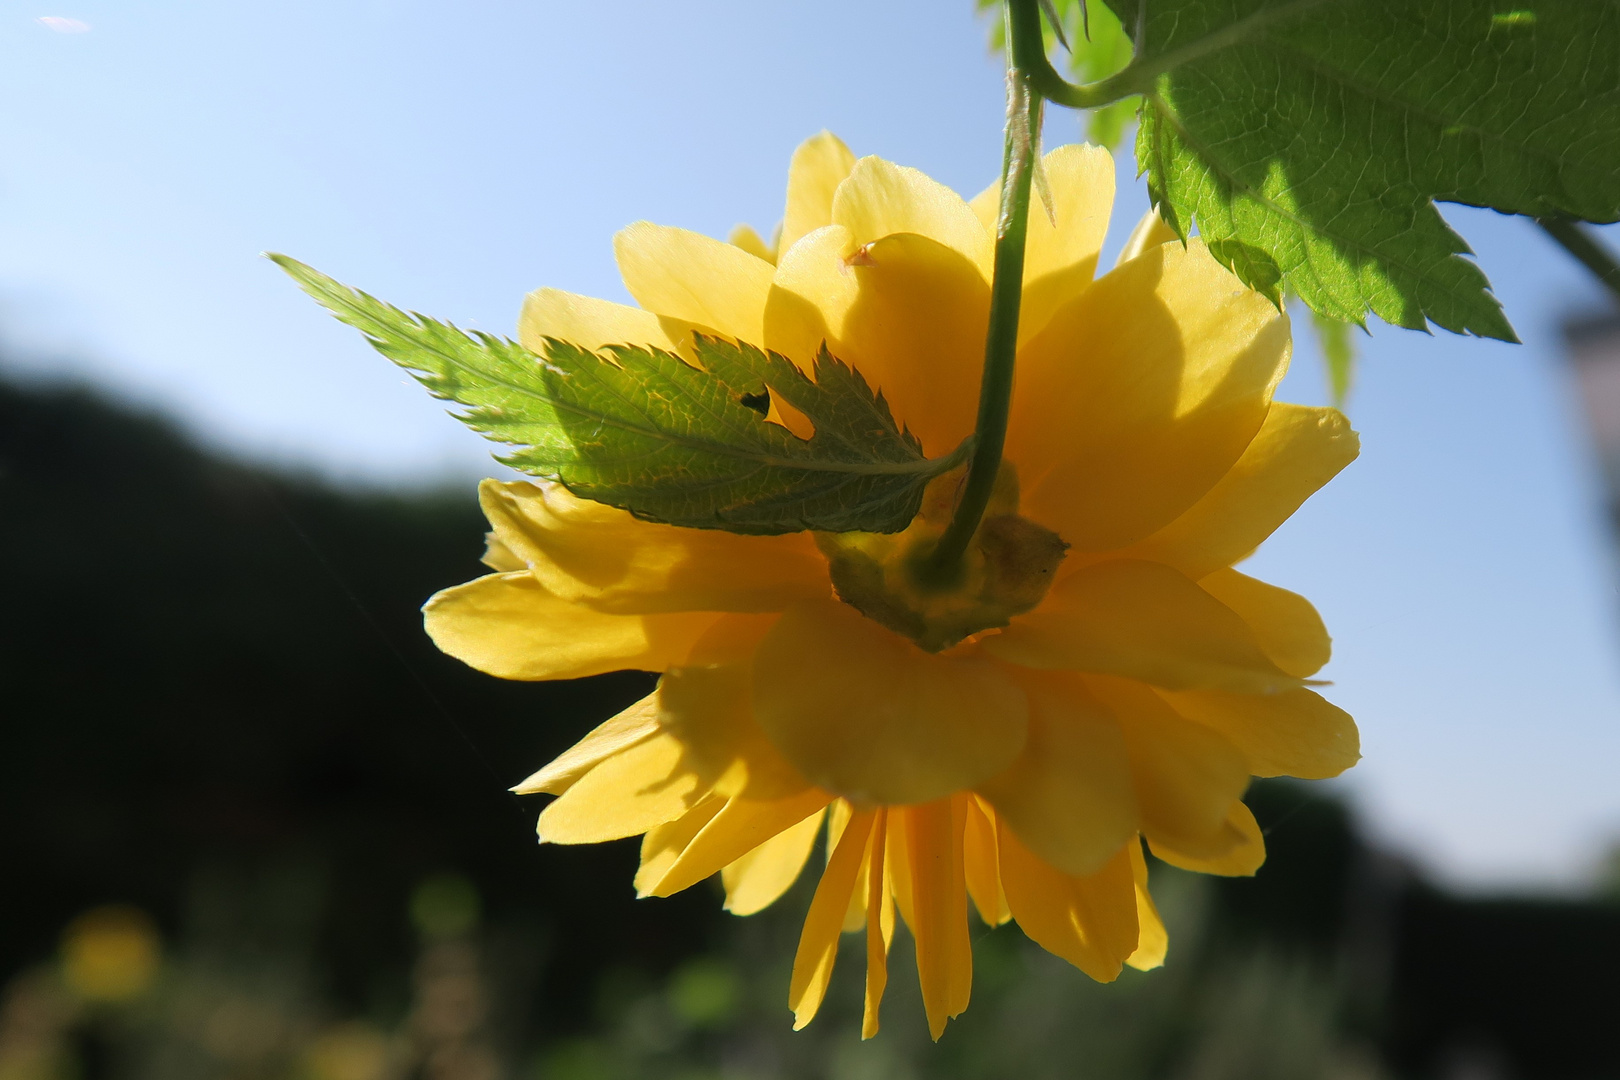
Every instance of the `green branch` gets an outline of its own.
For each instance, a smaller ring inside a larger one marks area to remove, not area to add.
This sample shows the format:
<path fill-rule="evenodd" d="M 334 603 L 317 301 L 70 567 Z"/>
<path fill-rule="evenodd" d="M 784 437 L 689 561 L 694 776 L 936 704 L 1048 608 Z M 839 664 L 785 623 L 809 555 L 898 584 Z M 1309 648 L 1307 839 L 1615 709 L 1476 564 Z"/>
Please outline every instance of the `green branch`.
<path fill-rule="evenodd" d="M 1611 251 L 1601 244 L 1577 221 L 1560 217 L 1539 217 L 1534 219 L 1543 230 L 1589 270 L 1620 300 L 1620 263 Z"/>

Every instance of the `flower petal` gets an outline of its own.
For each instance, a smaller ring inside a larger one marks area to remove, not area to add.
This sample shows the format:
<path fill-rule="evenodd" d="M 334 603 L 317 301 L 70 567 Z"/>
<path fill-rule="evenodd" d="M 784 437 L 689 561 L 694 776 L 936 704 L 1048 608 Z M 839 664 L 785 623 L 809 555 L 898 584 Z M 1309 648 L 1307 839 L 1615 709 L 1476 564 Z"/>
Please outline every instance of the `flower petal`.
<path fill-rule="evenodd" d="M 1199 581 L 1200 587 L 1238 614 L 1254 633 L 1262 650 L 1286 673 L 1301 678 L 1312 676 L 1327 663 L 1331 655 L 1331 639 L 1315 607 L 1302 596 L 1258 580 L 1231 569 L 1223 569 L 1207 575 Z"/>
<path fill-rule="evenodd" d="M 657 695 L 645 697 L 601 724 L 569 749 L 510 790 L 518 794 L 547 793 L 561 795 L 587 772 L 608 758 L 652 737 L 659 731 Z"/>
<path fill-rule="evenodd" d="M 1210 856 L 1186 853 L 1170 840 L 1149 838 L 1149 843 L 1155 855 L 1167 863 L 1190 871 L 1226 876 L 1253 876 L 1264 862 L 1265 850 L 1263 835 L 1250 810 L 1239 800 L 1230 805 L 1224 824 L 1224 829 L 1228 839 L 1221 854 Z"/>
<path fill-rule="evenodd" d="M 1099 872 L 1082 878 L 1064 874 L 1035 856 L 1002 822 L 999 833 L 1002 883 L 1014 918 L 1026 935 L 1048 951 L 1070 962 L 1094 979 L 1105 983 L 1117 977 L 1125 960 L 1135 952 L 1139 938 L 1134 882 L 1129 857 L 1123 847 Z"/>
<path fill-rule="evenodd" d="M 666 324 L 652 311 L 544 287 L 526 295 L 518 323 L 520 342 L 532 352 L 543 353 L 545 337 L 568 341 L 592 351 L 613 344 L 643 345 L 674 351 L 679 343 Z M 686 338 L 684 330 L 678 338 Z"/>
<path fill-rule="evenodd" d="M 889 810 L 890 816 L 900 818 L 905 836 L 903 872 L 909 882 L 910 902 L 907 920 L 915 941 L 918 975 L 931 1035 L 937 1042 L 949 1019 L 960 1014 L 969 1004 L 972 973 L 972 955 L 968 932 L 962 846 L 967 799 L 955 798 Z"/>
<path fill-rule="evenodd" d="M 1130 966 L 1143 972 L 1163 965 L 1168 950 L 1168 933 L 1149 891 L 1148 871 L 1140 840 L 1133 840 L 1127 847 L 1134 877 L 1139 931 L 1138 947 L 1125 962 Z"/>
<path fill-rule="evenodd" d="M 811 788 L 785 799 L 765 801 L 733 797 L 698 831 L 663 876 L 646 887 L 647 894 L 663 897 L 679 892 L 716 873 L 774 837 L 822 811 L 833 797 Z"/>
<path fill-rule="evenodd" d="M 1028 222 L 1019 329 L 1020 343 L 1029 339 L 1047 324 L 1054 312 L 1088 285 L 1094 277 L 1100 248 L 1107 232 L 1115 187 L 1113 156 L 1105 149 L 1093 145 L 1071 144 L 1054 149 L 1042 158 L 1051 197 L 1050 217 L 1039 196 L 1033 196 Z M 1000 185 L 998 181 L 969 204 L 992 237 L 999 212 Z"/>
<path fill-rule="evenodd" d="M 758 258 L 775 265 L 776 253 L 752 227 L 746 224 L 737 224 L 728 235 L 727 242 Z"/>
<path fill-rule="evenodd" d="M 1213 857 L 1225 854 L 1238 840 L 1226 828 L 1228 809 L 1247 788 L 1251 771 L 1242 752 L 1211 728 L 1182 718 L 1147 686 L 1124 679 L 1090 677 L 1086 681 L 1093 692 L 1118 718 L 1128 747 L 1144 832 L 1154 844 L 1161 841 L 1193 856 Z"/>
<path fill-rule="evenodd" d="M 763 338 L 763 312 L 773 273 L 772 264 L 730 244 L 686 230 L 640 222 L 621 230 L 614 238 L 615 254 L 626 288 L 642 307 L 661 316 L 683 320 L 744 342 L 758 344 Z"/>
<path fill-rule="evenodd" d="M 876 1036 L 879 1029 L 879 1013 L 887 982 L 887 955 L 894 936 L 895 918 L 894 904 L 887 882 L 887 810 L 879 809 L 876 815 L 863 873 L 867 889 L 866 918 L 866 942 L 867 964 L 863 1014 L 862 1040 Z"/>
<path fill-rule="evenodd" d="M 642 838 L 639 867 L 633 881 L 638 899 L 650 895 L 650 891 L 668 872 L 694 837 L 728 803 L 725 797 L 711 793 L 680 817 L 648 830 Z"/>
<path fill-rule="evenodd" d="M 834 194 L 831 221 L 848 229 L 858 245 L 866 245 L 893 234 L 913 233 L 928 237 L 964 256 L 988 283 L 992 265 L 992 240 L 971 208 L 957 193 L 913 168 L 896 165 L 876 157 L 860 158 Z"/>
<path fill-rule="evenodd" d="M 687 752 L 686 765 L 724 795 L 767 801 L 797 795 L 810 785 L 787 761 L 755 720 L 751 706 L 752 666 L 746 662 L 673 668 L 666 672 L 657 692 L 661 726 L 681 741 Z"/>
<path fill-rule="evenodd" d="M 786 204 L 777 251 L 779 257 L 810 232 L 832 223 L 832 206 L 838 187 L 849 175 L 855 164 L 855 156 L 838 137 L 826 130 L 802 142 L 792 156 L 789 168 Z"/>
<path fill-rule="evenodd" d="M 1248 556 L 1312 494 L 1359 455 L 1359 439 L 1344 416 L 1335 409 L 1273 403 L 1260 430 L 1228 473 L 1187 511 L 1136 547 L 1132 552 L 1176 566 L 1196 579 Z"/>
<path fill-rule="evenodd" d="M 825 810 L 819 810 L 741 856 L 721 870 L 726 894 L 725 909 L 738 916 L 754 915 L 776 901 L 795 881 L 807 863 L 825 817 Z"/>
<path fill-rule="evenodd" d="M 1021 348 L 1009 430 L 1008 457 L 1018 465 L 1025 513 L 1055 530 L 1080 551 L 1109 551 L 1131 544 L 1168 524 L 1208 492 L 1238 459 L 1264 422 L 1274 387 L 1286 369 L 1290 348 L 1288 320 L 1269 301 L 1247 289 L 1193 240 L 1186 249 L 1166 244 L 1130 261 L 1095 282 L 1055 313 L 1047 326 Z"/>
<path fill-rule="evenodd" d="M 909 426 L 931 456 L 947 453 L 974 428 L 989 302 L 988 284 L 962 254 L 928 237 L 915 234 L 889 235 L 872 243 L 855 259 L 857 247 L 849 230 L 835 226 L 811 234 L 781 259 L 765 313 L 766 344 L 807 369 L 823 342 L 835 356 L 857 369 L 870 385 L 884 393 L 897 419 Z"/>
<path fill-rule="evenodd" d="M 826 596 L 830 588 L 825 561 L 808 532 L 774 536 L 745 536 L 719 530 L 686 528 L 643 521 L 622 510 L 573 496 L 563 485 L 485 480 L 480 486 L 480 502 L 502 546 L 529 568 L 551 594 L 607 613 L 630 614 L 696 610 L 750 612 L 780 611 L 795 600 Z"/>
<path fill-rule="evenodd" d="M 1081 568 L 1056 584 L 1038 609 L 1016 618 L 1001 634 L 984 638 L 981 646 L 992 655 L 1024 666 L 1124 676 L 1171 689 L 1224 689 L 1258 693 L 1291 688 L 1299 683 L 1263 653 L 1253 631 L 1230 609 L 1169 566 L 1137 560 L 1112 560 Z"/>
<path fill-rule="evenodd" d="M 982 920 L 989 926 L 1004 925 L 1011 917 L 1000 880 L 999 861 L 996 844 L 996 825 L 988 804 L 978 797 L 969 800 L 964 833 L 964 868 L 966 885 Z"/>
<path fill-rule="evenodd" d="M 1301 688 L 1267 695 L 1236 694 L 1212 691 L 1161 694 L 1179 714 L 1217 730 L 1247 756 L 1252 774 L 1264 777 L 1285 775 L 1308 779 L 1324 779 L 1339 775 L 1360 760 L 1359 734 L 1351 716 L 1308 689 Z"/>
<path fill-rule="evenodd" d="M 680 817 L 708 795 L 697 776 L 682 767 L 683 748 L 675 738 L 663 733 L 610 757 L 585 774 L 540 814 L 537 829 L 541 842 L 564 844 L 596 843 L 640 834 Z"/>
<path fill-rule="evenodd" d="M 1116 259 L 1116 267 L 1164 243 L 1181 240 L 1175 231 L 1165 222 L 1155 207 L 1148 210 L 1133 228 Z"/>
<path fill-rule="evenodd" d="M 612 671 L 633 669 L 659 671 L 684 658 L 695 641 L 719 617 L 713 613 L 626 615 L 605 614 L 548 593 L 528 571 L 488 575 L 435 594 L 423 608 L 426 632 L 441 650 L 484 672 L 504 678 L 530 680 L 578 678 Z"/>
<path fill-rule="evenodd" d="M 1138 829 L 1138 814 L 1125 742 L 1118 725 L 1091 697 L 1078 675 L 1028 672 L 1020 681 L 1029 699 L 1030 717 L 1026 747 L 1011 767 L 976 789 L 1033 852 L 1065 873 L 1082 876 L 1098 871 Z"/>
<path fill-rule="evenodd" d="M 822 875 L 804 923 L 790 981 L 789 1006 L 795 1014 L 794 1030 L 801 1030 L 813 1019 L 823 1000 L 833 969 L 845 914 L 867 852 L 875 815 L 870 809 L 855 812 L 840 838 Z"/>
<path fill-rule="evenodd" d="M 990 663 L 971 656 L 931 655 L 837 601 L 802 601 L 789 608 L 762 641 L 755 658 L 753 695 L 755 715 L 769 738 L 810 782 L 858 801 L 897 804 L 925 802 L 978 784 L 1008 766 L 1023 747 L 1028 712 L 1022 691 Z"/>

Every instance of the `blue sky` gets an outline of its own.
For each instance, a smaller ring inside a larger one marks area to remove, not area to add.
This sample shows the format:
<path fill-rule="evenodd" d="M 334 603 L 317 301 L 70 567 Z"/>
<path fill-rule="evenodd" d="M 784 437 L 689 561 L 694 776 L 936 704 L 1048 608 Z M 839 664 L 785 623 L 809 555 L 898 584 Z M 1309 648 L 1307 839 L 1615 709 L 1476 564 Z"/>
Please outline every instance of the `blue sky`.
<path fill-rule="evenodd" d="M 486 469 L 487 451 L 416 387 L 298 294 L 258 252 L 281 249 L 394 302 L 495 332 L 510 332 L 523 293 L 542 284 L 623 300 L 611 256 L 611 233 L 641 217 L 722 236 L 738 220 L 768 230 L 779 217 L 785 160 L 798 140 L 826 126 L 856 149 L 913 165 L 970 194 L 989 182 L 999 161 L 1002 77 L 966 0 L 826 0 L 813 6 L 735 2 L 568 4 L 546 0 L 357 0 L 228 5 L 182 0 L 25 7 L 3 0 L 0 28 L 0 332 L 27 373 L 85 377 L 173 414 L 201 437 L 234 452 L 359 482 L 397 485 L 470 478 Z M 1363 457 L 1284 528 L 1247 569 L 1312 597 L 1336 635 L 1332 696 L 1359 717 L 1367 759 L 1341 783 L 1385 842 L 1420 857 L 1448 882 L 1487 888 L 1577 884 L 1620 828 L 1620 603 L 1596 477 L 1559 347 L 1558 320 L 1602 303 L 1601 293 L 1530 225 L 1487 212 L 1448 207 L 1448 216 L 1472 242 L 1526 343 L 1518 347 L 1373 327 L 1350 412 L 1365 442 Z M 1322 401 L 1315 349 L 1304 331 L 1284 398 Z M 1125 160 L 1117 224 L 1126 229 L 1147 204 Z M 1049 145 L 1079 137 L 1078 120 L 1060 112 L 1048 124 Z M 88 30 L 41 24 L 40 15 L 79 20 Z"/>

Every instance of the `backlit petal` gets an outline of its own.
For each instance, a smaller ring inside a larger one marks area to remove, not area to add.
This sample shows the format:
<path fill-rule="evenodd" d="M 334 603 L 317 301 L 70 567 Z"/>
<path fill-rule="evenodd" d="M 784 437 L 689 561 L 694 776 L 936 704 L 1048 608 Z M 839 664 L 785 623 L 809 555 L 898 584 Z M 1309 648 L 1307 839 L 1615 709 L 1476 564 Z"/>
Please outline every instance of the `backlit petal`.
<path fill-rule="evenodd" d="M 795 1015 L 794 1030 L 800 1030 L 812 1020 L 820 1007 L 832 974 L 844 917 L 866 855 L 874 820 L 873 810 L 856 811 L 840 838 L 822 875 L 804 923 L 790 981 L 789 1005 Z"/>
<path fill-rule="evenodd" d="M 1265 777 L 1282 775 L 1321 780 L 1338 775 L 1360 760 L 1359 734 L 1351 716 L 1308 689 L 1301 688 L 1267 695 L 1236 694 L 1211 691 L 1160 694 L 1182 715 L 1217 730 L 1247 756 L 1252 774 Z"/>
<path fill-rule="evenodd" d="M 1086 680 L 1094 695 L 1118 717 L 1127 746 L 1141 814 L 1142 830 L 1152 841 L 1164 841 L 1189 854 L 1207 858 L 1225 854 L 1238 840 L 1225 828 L 1229 809 L 1247 788 L 1250 776 L 1248 761 L 1240 751 L 1212 728 L 1184 719 L 1148 688 L 1130 680 L 1090 677 Z"/>
<path fill-rule="evenodd" d="M 528 571 L 489 575 L 435 594 L 423 608 L 426 631 L 441 650 L 479 670 L 502 678 L 531 680 L 576 678 L 618 670 L 661 670 L 684 658 L 697 638 L 719 617 L 712 613 L 632 615 L 605 614 L 557 597 L 545 590 Z"/>
<path fill-rule="evenodd" d="M 1036 611 L 1017 617 L 1002 634 L 985 638 L 981 646 L 992 655 L 1026 666 L 1125 676 L 1170 689 L 1225 689 L 1259 693 L 1291 688 L 1299 681 L 1279 668 L 1261 649 L 1253 630 L 1234 612 L 1176 571 L 1162 564 L 1131 560 L 1113 560 L 1081 568 L 1056 584 Z"/>
<path fill-rule="evenodd" d="M 586 773 L 539 815 L 538 833 L 542 842 L 565 844 L 594 843 L 637 835 L 680 817 L 708 795 L 696 776 L 681 766 L 683 749 L 676 739 L 663 733 L 610 757 Z"/>
<path fill-rule="evenodd" d="M 1302 596 L 1258 580 L 1230 568 L 1209 574 L 1198 582 L 1200 587 L 1238 614 L 1254 633 L 1261 648 L 1283 671 L 1300 678 L 1310 677 L 1327 663 L 1331 654 L 1331 640 L 1319 615 L 1312 604 Z"/>
<path fill-rule="evenodd" d="M 1028 712 L 1022 691 L 993 665 L 975 657 L 929 654 L 838 601 L 802 601 L 787 610 L 763 640 L 754 660 L 754 715 L 777 748 L 811 783 L 858 801 L 897 804 L 923 802 L 981 783 L 1010 765 L 1023 746 Z"/>
<path fill-rule="evenodd" d="M 966 912 L 967 899 L 962 859 L 962 841 L 967 799 L 958 797 L 888 811 L 901 819 L 906 837 L 904 857 L 912 894 L 908 922 L 915 941 L 918 975 L 931 1035 L 937 1042 L 949 1020 L 967 1008 L 971 987 L 972 959 Z"/>
<path fill-rule="evenodd" d="M 1134 877 L 1139 931 L 1137 948 L 1125 962 L 1138 970 L 1150 970 L 1163 965 L 1168 949 L 1168 936 L 1166 928 L 1150 894 L 1148 872 L 1140 841 L 1135 839 L 1127 845 Z"/>
<path fill-rule="evenodd" d="M 604 345 L 625 344 L 650 346 L 673 351 L 679 343 L 654 312 L 549 288 L 543 288 L 527 294 L 518 323 L 520 342 L 531 351 L 541 354 L 545 337 L 567 341 L 591 350 L 600 350 Z"/>
<path fill-rule="evenodd" d="M 660 725 L 681 741 L 687 752 L 686 765 L 724 795 L 770 800 L 799 794 L 809 786 L 805 778 L 787 761 L 755 720 L 751 705 L 752 665 L 744 660 L 735 663 L 671 668 L 665 674 L 657 691 Z"/>
<path fill-rule="evenodd" d="M 733 797 L 696 834 L 661 878 L 647 886 L 646 892 L 658 896 L 670 896 L 711 876 L 766 842 L 823 810 L 832 797 L 826 793 L 808 789 L 787 799 L 764 801 Z"/>
<path fill-rule="evenodd" d="M 887 883 L 887 811 L 879 808 L 875 819 L 864 868 L 867 891 L 866 916 L 866 942 L 867 966 L 863 1014 L 862 1039 L 869 1039 L 878 1033 L 880 1007 L 887 985 L 887 955 L 894 935 L 895 913 L 893 901 Z"/>
<path fill-rule="evenodd" d="M 1146 557 L 1170 563 L 1196 579 L 1246 557 L 1306 500 L 1357 456 L 1360 441 L 1344 416 L 1335 409 L 1273 403 L 1263 426 L 1230 471 L 1190 509 L 1133 549 Z"/>
<path fill-rule="evenodd" d="M 1263 835 L 1250 810 L 1241 802 L 1234 802 L 1229 808 L 1224 824 L 1224 829 L 1229 838 L 1220 854 L 1208 856 L 1183 851 L 1174 841 L 1149 837 L 1149 844 L 1155 855 L 1167 863 L 1187 870 L 1224 876 L 1253 876 L 1264 862 L 1265 852 Z"/>
<path fill-rule="evenodd" d="M 824 819 L 824 811 L 817 811 L 737 859 L 722 869 L 722 879 L 726 892 L 725 908 L 735 915 L 744 916 L 756 913 L 772 904 L 792 885 L 807 863 Z"/>
<path fill-rule="evenodd" d="M 846 227 L 860 246 L 893 234 L 912 233 L 930 238 L 960 253 L 988 282 L 991 271 L 992 240 L 971 208 L 958 194 L 917 170 L 872 157 L 858 159 L 847 178 L 838 187 L 832 206 L 832 223 Z"/>
<path fill-rule="evenodd" d="M 1067 874 L 1082 875 L 1097 872 L 1137 830 L 1138 814 L 1125 742 L 1117 722 L 1089 696 L 1079 675 L 1028 672 L 1020 681 L 1028 697 L 1030 710 L 1028 737 L 1023 751 L 1011 767 L 976 789 L 1033 852 Z"/>
<path fill-rule="evenodd" d="M 979 798 L 970 799 L 964 833 L 964 868 L 966 885 L 982 920 L 989 926 L 1001 926 L 1011 918 L 1000 881 L 999 858 L 996 845 L 996 826 L 990 806 Z"/>
<path fill-rule="evenodd" d="M 1164 527 L 1205 495 L 1239 458 L 1264 422 L 1274 387 L 1286 368 L 1290 350 L 1288 321 L 1268 301 L 1245 288 L 1195 241 L 1187 248 L 1163 245 L 1105 275 L 1056 312 L 1046 327 L 1021 348 L 1009 432 L 1008 457 L 1017 464 L 1023 487 L 1023 511 L 1084 552 L 1122 548 Z"/>
<path fill-rule="evenodd" d="M 653 736 L 659 730 L 657 695 L 649 695 L 596 727 L 576 744 L 510 790 L 519 794 L 547 793 L 560 795 L 588 771 L 609 757 L 625 750 Z"/>
<path fill-rule="evenodd" d="M 789 168 L 786 204 L 777 252 L 779 256 L 810 232 L 832 223 L 833 200 L 839 186 L 849 175 L 855 163 L 855 156 L 838 137 L 826 130 L 800 144 L 792 156 Z"/>
<path fill-rule="evenodd" d="M 774 270 L 770 263 L 735 246 L 688 230 L 638 222 L 616 234 L 614 241 L 617 262 L 627 290 L 642 307 L 659 315 L 687 321 L 742 341 L 756 344 L 762 340 L 764 304 Z"/>
<path fill-rule="evenodd" d="M 622 510 L 573 496 L 562 485 L 486 480 L 480 485 L 480 502 L 503 547 L 525 563 L 550 593 L 607 612 L 627 614 L 697 610 L 751 612 L 779 611 L 797 599 L 826 596 L 830 587 L 825 563 L 808 532 L 774 536 L 746 536 L 718 530 L 686 528 L 643 521 Z"/>
<path fill-rule="evenodd" d="M 680 817 L 650 829 L 642 838 L 639 867 L 633 881 L 638 898 L 649 896 L 652 890 L 664 877 L 696 835 L 726 804 L 726 798 L 712 793 Z"/>
<path fill-rule="evenodd" d="M 857 259 L 852 233 L 836 226 L 810 235 L 782 258 L 766 308 L 766 344 L 807 368 L 824 341 L 833 355 L 859 370 L 870 385 L 884 393 L 897 419 L 919 436 L 928 455 L 945 454 L 973 430 L 988 314 L 988 284 L 961 254 L 931 238 L 914 234 L 889 235 L 867 246 Z"/>
<path fill-rule="evenodd" d="M 1012 914 L 1025 934 L 1045 949 L 1066 960 L 1100 982 L 1116 979 L 1125 960 L 1135 952 L 1139 937 L 1134 883 L 1129 855 L 1123 848 L 1098 872 L 1086 877 L 1068 876 L 1037 857 L 1003 824 L 999 833 L 1002 881 Z"/>
<path fill-rule="evenodd" d="M 1174 241 L 1179 242 L 1180 238 L 1163 219 L 1155 208 L 1150 208 L 1139 220 L 1129 235 L 1116 260 L 1116 267 L 1162 244 Z"/>
<path fill-rule="evenodd" d="M 777 254 L 751 226 L 744 224 L 737 224 L 728 235 L 727 242 L 758 258 L 774 265 Z"/>

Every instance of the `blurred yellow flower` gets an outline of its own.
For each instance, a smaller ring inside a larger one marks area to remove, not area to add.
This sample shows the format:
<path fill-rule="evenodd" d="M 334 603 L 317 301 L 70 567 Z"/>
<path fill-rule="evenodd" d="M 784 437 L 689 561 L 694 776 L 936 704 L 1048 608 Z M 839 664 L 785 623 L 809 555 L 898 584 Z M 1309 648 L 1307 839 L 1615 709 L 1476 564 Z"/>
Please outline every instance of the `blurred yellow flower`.
<path fill-rule="evenodd" d="M 1262 836 L 1241 799 L 1251 775 L 1335 776 L 1359 758 L 1354 722 L 1304 683 L 1329 657 L 1329 637 L 1308 601 L 1230 569 L 1357 454 L 1357 440 L 1338 411 L 1272 402 L 1291 350 L 1287 318 L 1216 263 L 1196 239 L 1183 246 L 1153 215 L 1143 219 L 1111 273 L 1094 275 L 1113 196 L 1113 162 L 1103 149 L 1068 145 L 1045 156 L 1052 214 L 1032 213 L 1007 461 L 960 584 L 942 594 L 915 587 L 907 569 L 944 527 L 960 475 L 936 480 L 915 523 L 898 536 L 747 536 L 653 524 L 547 484 L 485 482 L 480 494 L 492 527 L 485 561 L 497 572 L 436 595 L 425 608 L 428 631 L 444 651 L 502 678 L 559 680 L 627 668 L 662 672 L 659 688 L 515 788 L 558 795 L 538 819 L 543 842 L 588 843 L 644 834 L 637 891 L 664 897 L 720 872 L 731 912 L 755 913 L 782 895 L 806 865 L 825 825 L 829 855 L 804 926 L 789 993 L 799 1027 L 814 1017 L 829 982 L 840 932 L 866 929 L 866 1036 L 875 1032 L 897 912 L 914 936 L 923 998 L 934 1037 L 968 1004 L 971 976 L 968 900 L 989 925 L 1015 920 L 1032 939 L 1099 980 L 1162 962 L 1167 937 L 1148 895 L 1141 838 L 1167 863 L 1217 874 L 1252 874 L 1264 858 Z M 693 329 L 767 346 L 807 368 L 823 342 L 878 387 L 931 455 L 947 452 L 973 429 L 987 318 L 997 190 L 968 202 L 917 171 L 853 154 L 825 132 L 794 153 L 784 221 L 775 246 L 742 229 L 728 242 L 641 222 L 616 236 L 617 262 L 638 309 L 543 288 L 527 297 L 520 322 L 523 343 L 646 344 L 690 356 Z M 772 408 L 772 417 L 803 433 L 804 418 Z"/>
<path fill-rule="evenodd" d="M 110 905 L 91 910 L 77 917 L 64 932 L 62 944 L 62 962 L 65 982 L 81 998 L 92 1001 L 120 1002 L 139 997 L 152 986 L 161 964 L 161 943 L 155 924 L 142 910 L 121 905 Z"/>

